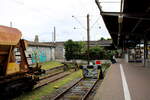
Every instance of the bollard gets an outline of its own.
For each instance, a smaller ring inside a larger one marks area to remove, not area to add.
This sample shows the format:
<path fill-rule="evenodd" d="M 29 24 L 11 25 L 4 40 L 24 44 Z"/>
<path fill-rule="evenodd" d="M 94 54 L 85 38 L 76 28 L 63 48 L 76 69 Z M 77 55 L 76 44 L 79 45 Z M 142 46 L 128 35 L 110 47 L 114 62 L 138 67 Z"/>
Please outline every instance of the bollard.
<path fill-rule="evenodd" d="M 98 67 L 100 70 L 99 78 L 102 79 L 104 79 L 104 75 L 102 69 L 102 68 L 99 64 Z"/>

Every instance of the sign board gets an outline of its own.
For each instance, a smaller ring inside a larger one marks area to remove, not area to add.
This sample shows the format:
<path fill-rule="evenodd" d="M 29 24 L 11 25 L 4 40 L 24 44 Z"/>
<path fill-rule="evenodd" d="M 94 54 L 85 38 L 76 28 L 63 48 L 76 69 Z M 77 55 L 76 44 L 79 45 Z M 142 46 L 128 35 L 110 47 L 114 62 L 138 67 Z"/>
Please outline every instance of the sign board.
<path fill-rule="evenodd" d="M 101 65 L 101 61 L 100 60 L 96 60 L 95 63 L 97 65 Z"/>

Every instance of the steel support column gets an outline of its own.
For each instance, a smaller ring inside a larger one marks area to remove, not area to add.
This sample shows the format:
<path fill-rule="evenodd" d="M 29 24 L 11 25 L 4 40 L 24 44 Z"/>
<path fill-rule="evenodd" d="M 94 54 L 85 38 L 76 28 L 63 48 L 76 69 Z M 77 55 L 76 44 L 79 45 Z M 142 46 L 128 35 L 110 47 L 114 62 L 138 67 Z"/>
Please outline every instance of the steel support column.
<path fill-rule="evenodd" d="M 147 40 L 148 39 L 144 38 L 144 67 L 146 67 L 146 63 L 148 58 L 148 53 L 147 44 Z"/>

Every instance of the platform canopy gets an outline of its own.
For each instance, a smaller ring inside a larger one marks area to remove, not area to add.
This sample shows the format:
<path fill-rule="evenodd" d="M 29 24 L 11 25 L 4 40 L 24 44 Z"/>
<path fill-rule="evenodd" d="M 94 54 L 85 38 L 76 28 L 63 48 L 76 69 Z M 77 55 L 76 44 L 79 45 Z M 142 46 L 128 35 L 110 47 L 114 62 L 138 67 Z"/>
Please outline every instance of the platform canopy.
<path fill-rule="evenodd" d="M 115 45 L 115 46 L 119 47 L 128 46 L 128 44 L 132 43 L 137 44 L 142 41 L 145 40 L 150 40 L 150 1 L 148 0 L 96 0 L 96 3 L 98 7 L 108 30 L 112 38 Z"/>
<path fill-rule="evenodd" d="M 21 38 L 22 34 L 21 33 L 18 29 L 5 26 L 0 26 L 0 45 L 17 45 L 17 44 Z"/>

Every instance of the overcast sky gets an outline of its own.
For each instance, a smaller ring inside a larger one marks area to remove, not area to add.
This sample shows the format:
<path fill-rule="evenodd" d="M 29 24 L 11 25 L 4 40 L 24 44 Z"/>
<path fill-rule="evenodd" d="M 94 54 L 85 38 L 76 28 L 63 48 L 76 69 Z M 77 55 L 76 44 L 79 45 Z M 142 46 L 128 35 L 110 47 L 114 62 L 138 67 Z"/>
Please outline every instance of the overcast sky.
<path fill-rule="evenodd" d="M 90 32 L 91 40 L 97 40 L 101 38 L 102 37 L 106 38 L 110 38 L 110 36 L 104 24 L 100 15 L 99 16 L 99 11 L 96 4 L 95 5 L 95 0 L 0 0 L 0 25 L 10 26 L 10 22 L 12 21 L 12 26 L 21 30 L 24 39 L 30 40 L 34 40 L 35 35 L 39 35 L 39 40 L 42 41 L 52 41 L 52 37 L 53 27 L 56 26 L 56 40 L 59 41 L 65 41 L 69 39 L 76 40 L 86 40 L 86 16 L 88 12 L 90 15 L 90 24 L 91 30 Z M 73 28 L 76 27 L 76 29 Z M 74 16 L 76 17 L 71 17 Z"/>

